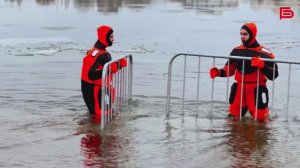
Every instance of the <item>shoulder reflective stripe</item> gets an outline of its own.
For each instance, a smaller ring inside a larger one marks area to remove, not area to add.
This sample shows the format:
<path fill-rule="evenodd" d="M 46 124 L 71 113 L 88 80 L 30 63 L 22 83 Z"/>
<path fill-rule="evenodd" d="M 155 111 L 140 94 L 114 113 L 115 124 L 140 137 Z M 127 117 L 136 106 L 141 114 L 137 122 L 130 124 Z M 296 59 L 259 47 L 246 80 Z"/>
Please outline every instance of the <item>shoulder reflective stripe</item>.
<path fill-rule="evenodd" d="M 262 96 L 261 94 L 262 98 L 262 102 L 264 103 L 267 103 L 267 96 L 265 92 L 262 92 Z"/>
<path fill-rule="evenodd" d="M 93 57 L 97 55 L 99 52 L 98 50 L 94 50 L 92 54 Z"/>
<path fill-rule="evenodd" d="M 273 53 L 269 50 L 263 47 L 262 46 L 261 51 L 265 52 L 269 54 L 271 54 Z"/>

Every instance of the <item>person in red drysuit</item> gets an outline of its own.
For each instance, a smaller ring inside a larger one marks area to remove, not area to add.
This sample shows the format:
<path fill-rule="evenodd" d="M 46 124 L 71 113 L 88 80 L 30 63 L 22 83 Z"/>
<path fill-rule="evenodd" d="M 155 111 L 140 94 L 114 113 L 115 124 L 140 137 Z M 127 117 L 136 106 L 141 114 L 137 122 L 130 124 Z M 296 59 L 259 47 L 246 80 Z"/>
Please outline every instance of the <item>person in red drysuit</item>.
<path fill-rule="evenodd" d="M 89 50 L 87 52 L 83 59 L 81 74 L 81 89 L 84 100 L 90 114 L 94 114 L 97 116 L 101 116 L 101 98 L 102 88 L 101 90 L 102 84 L 102 72 L 104 65 L 112 60 L 110 53 L 105 49 L 112 45 L 114 41 L 114 37 L 113 30 L 110 26 L 104 25 L 97 28 L 97 36 L 98 38 L 96 42 L 93 47 Z M 116 73 L 120 67 L 124 67 L 128 65 L 126 59 L 122 59 L 118 62 L 112 63 L 109 68 L 110 72 L 108 73 L 111 74 Z M 110 95 L 109 94 L 110 101 L 110 105 L 114 100 L 114 89 L 112 86 L 108 86 Z M 111 77 L 108 78 L 111 79 Z"/>
<path fill-rule="evenodd" d="M 230 104 L 229 109 L 229 116 L 237 117 L 244 116 L 248 109 L 253 119 L 256 119 L 260 121 L 264 121 L 268 118 L 269 114 L 268 103 L 269 100 L 268 95 L 268 90 L 266 86 L 267 79 L 272 80 L 276 79 L 278 76 L 278 67 L 276 63 L 264 61 L 260 58 L 274 59 L 275 57 L 273 53 L 268 49 L 258 43 L 256 39 L 257 32 L 257 28 L 255 23 L 245 23 L 240 30 L 240 37 L 243 44 L 239 46 L 234 48 L 230 54 L 232 56 L 237 56 L 250 57 L 252 61 L 244 61 L 244 69 L 243 66 L 243 60 L 231 59 L 226 63 L 224 67 L 220 69 L 213 67 L 210 70 L 210 77 L 213 79 L 218 76 L 221 77 L 229 77 L 234 75 L 236 81 L 231 87 L 231 91 L 229 101 Z M 257 82 L 259 82 L 258 93 L 258 97 L 257 110 L 256 108 L 256 104 Z M 242 95 L 242 101 L 240 100 Z M 242 79 L 243 74 L 244 78 Z"/>

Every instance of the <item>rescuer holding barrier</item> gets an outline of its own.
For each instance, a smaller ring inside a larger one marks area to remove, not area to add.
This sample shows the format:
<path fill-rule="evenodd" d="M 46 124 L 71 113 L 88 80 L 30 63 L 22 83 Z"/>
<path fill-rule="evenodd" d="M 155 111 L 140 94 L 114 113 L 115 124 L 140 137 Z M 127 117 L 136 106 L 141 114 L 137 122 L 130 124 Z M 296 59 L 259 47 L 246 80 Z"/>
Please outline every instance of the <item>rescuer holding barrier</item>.
<path fill-rule="evenodd" d="M 91 49 L 87 51 L 87 53 L 83 59 L 81 75 L 81 89 L 84 100 L 90 114 L 95 114 L 96 116 L 100 116 L 101 112 L 102 77 L 102 72 L 104 65 L 112 60 L 110 53 L 105 49 L 108 47 L 113 45 L 114 39 L 113 29 L 110 26 L 104 25 L 97 28 L 97 35 L 98 39 L 94 45 Z M 127 66 L 127 62 L 126 59 L 122 59 L 118 62 L 112 63 L 108 69 L 110 71 L 109 73 L 112 77 L 112 74 L 117 72 L 119 68 Z M 107 86 L 109 91 L 109 101 L 111 104 L 114 100 L 114 90 L 113 86 Z M 107 78 L 111 80 L 111 76 Z"/>
<path fill-rule="evenodd" d="M 251 58 L 251 61 L 244 61 L 244 68 L 243 65 L 243 60 L 235 59 L 231 59 L 226 63 L 224 67 L 220 69 L 213 67 L 210 70 L 210 76 L 213 80 L 216 77 L 229 77 L 234 75 L 236 81 L 231 87 L 231 91 L 229 101 L 230 104 L 229 109 L 229 116 L 236 117 L 244 116 L 249 109 L 252 118 L 263 122 L 268 118 L 269 114 L 268 104 L 269 100 L 268 94 L 268 90 L 266 85 L 267 79 L 272 80 L 276 79 L 278 76 L 278 67 L 276 63 L 274 69 L 274 63 L 272 62 L 263 61 L 261 58 L 271 59 L 275 58 L 274 54 L 268 49 L 258 43 L 256 39 L 257 32 L 257 28 L 255 23 L 245 23 L 240 30 L 240 36 L 242 43 L 240 46 L 234 48 L 230 54 L 232 56 L 241 56 Z M 258 92 L 258 100 L 256 100 L 257 90 L 257 82 L 259 83 Z"/>

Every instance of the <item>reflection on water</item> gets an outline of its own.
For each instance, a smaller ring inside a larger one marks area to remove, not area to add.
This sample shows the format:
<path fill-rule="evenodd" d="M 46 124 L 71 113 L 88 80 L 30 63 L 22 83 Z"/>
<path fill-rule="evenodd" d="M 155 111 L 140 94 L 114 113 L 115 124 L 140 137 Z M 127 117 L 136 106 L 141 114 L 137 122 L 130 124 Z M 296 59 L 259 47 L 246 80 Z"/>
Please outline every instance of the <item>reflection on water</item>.
<path fill-rule="evenodd" d="M 88 10 L 92 8 L 90 7 L 97 7 L 98 12 L 109 13 L 113 13 L 111 12 L 117 13 L 122 6 L 125 6 L 129 8 L 135 9 L 139 9 L 143 8 L 147 5 L 151 4 L 152 2 L 152 0 L 87 0 L 89 1 L 83 0 L 74 0 L 74 7 L 79 9 L 82 10 Z"/>
<path fill-rule="evenodd" d="M 296 0 L 251 0 L 250 2 L 251 6 L 289 6 L 293 7 L 298 6 L 300 5 L 300 1 Z"/>
<path fill-rule="evenodd" d="M 96 165 L 95 160 L 95 158 L 101 156 L 100 148 L 101 142 L 101 137 L 99 133 L 88 133 L 90 134 L 86 134 L 83 138 L 82 136 L 81 143 L 81 154 L 85 157 L 83 162 L 85 166 L 94 166 Z"/>
<path fill-rule="evenodd" d="M 37 4 L 42 5 L 48 5 L 55 4 L 56 0 L 35 0 Z"/>
<path fill-rule="evenodd" d="M 227 125 L 229 128 L 230 134 L 226 137 L 227 141 L 228 149 L 228 153 L 233 159 L 234 157 L 232 165 L 240 168 L 245 167 L 268 167 L 271 165 L 266 165 L 267 163 L 266 161 L 270 159 L 269 149 L 270 145 L 268 141 L 271 135 L 270 133 L 270 129 L 267 124 L 258 123 L 254 123 L 251 121 L 231 121 L 227 121 Z"/>
<path fill-rule="evenodd" d="M 19 8 L 22 4 L 22 0 L 5 0 L 5 2 L 16 3 Z"/>
<path fill-rule="evenodd" d="M 83 12 L 87 11 L 92 10 L 96 7 L 98 12 L 103 13 L 118 13 L 121 8 L 128 8 L 133 10 L 138 11 L 152 4 L 160 2 L 159 0 L 35 0 L 36 4 L 45 6 L 46 5 L 52 5 L 61 6 L 67 8 L 71 6 L 78 10 Z M 170 2 L 173 3 L 177 3 L 181 5 L 184 9 L 189 10 L 194 10 L 197 12 L 210 14 L 217 15 L 221 15 L 223 10 L 225 10 L 228 8 L 238 8 L 241 0 L 225 0 L 227 1 L 219 0 L 213 0 L 209 1 L 205 0 L 198 0 L 194 1 L 186 0 L 168 0 L 164 3 Z M 279 12 L 278 7 L 283 6 L 290 6 L 295 8 L 300 6 L 300 1 L 296 1 L 282 0 L 281 1 L 275 0 L 245 0 L 244 2 L 249 2 L 251 8 L 256 9 L 265 10 L 267 9 L 272 11 L 278 15 Z M 17 6 L 21 7 L 23 0 L 5 0 L 6 2 L 17 3 Z M 294 9 L 296 20 L 299 21 L 299 9 Z"/>
<path fill-rule="evenodd" d="M 114 12 L 118 12 L 120 7 L 122 6 L 122 1 L 120 0 L 97 0 L 93 3 L 97 5 L 97 10 L 98 12 L 109 13 Z M 87 2 L 85 1 L 79 0 L 75 0 L 74 2 L 76 7 L 77 6 L 78 8 L 82 8 L 80 7 L 81 5 L 79 4 L 83 4 Z"/>
<path fill-rule="evenodd" d="M 153 3 L 159 2 L 159 0 L 35 0 L 36 4 L 46 5 L 59 4 L 57 5 L 64 4 L 69 4 L 72 2 L 78 6 L 88 6 L 111 7 L 115 7 L 124 5 L 128 6 L 143 5 L 149 5 Z M 167 0 L 167 1 L 179 3 L 186 7 L 191 7 L 195 8 L 200 7 L 219 8 L 224 7 L 237 7 L 239 4 L 240 0 L 225 0 L 227 1 L 219 0 L 209 0 L 211 1 L 203 0 L 198 0 L 194 1 L 186 0 Z M 288 5 L 292 7 L 294 6 L 298 6 L 300 5 L 300 1 L 294 0 L 251 0 L 247 0 L 249 1 L 251 6 L 284 6 Z M 20 4 L 24 1 L 22 0 L 4 0 L 7 2 L 16 3 Z"/>
<path fill-rule="evenodd" d="M 93 10 L 96 8 L 99 13 L 118 13 L 121 8 L 127 8 L 135 11 L 139 11 L 155 3 L 161 3 L 160 0 L 33 0 L 36 4 L 44 6 L 51 5 L 61 6 L 67 8 L 72 7 L 82 12 Z M 209 1 L 205 0 L 198 0 L 194 1 L 186 0 L 167 0 L 162 3 L 173 3 L 180 4 L 184 10 L 193 10 L 197 12 L 210 14 L 217 15 L 222 15 L 222 11 L 227 9 L 238 8 L 242 0 L 225 0 L 227 1 L 219 0 L 213 0 Z M 298 16 L 299 12 L 300 1 L 278 0 L 246 0 L 242 3 L 249 3 L 252 9 L 266 10 L 270 10 L 278 15 L 279 13 L 278 7 L 282 6 L 288 6 L 292 7 L 295 14 L 296 21 L 300 20 Z M 24 3 L 27 1 L 19 0 L 4 0 L 7 2 L 16 3 L 18 7 L 22 7 L 22 3 Z"/>
<path fill-rule="evenodd" d="M 92 7 L 97 7 L 98 12 L 110 13 L 111 12 L 118 12 L 121 7 L 127 7 L 133 9 L 141 9 L 154 3 L 159 2 L 159 0 L 35 0 L 36 4 L 43 5 L 58 5 L 68 7 L 72 4 L 74 4 L 74 8 L 81 10 L 81 11 L 92 10 Z M 227 1 L 219 0 L 210 0 L 212 1 L 202 0 L 191 1 L 189 0 L 166 0 L 172 3 L 178 3 L 182 5 L 184 9 L 190 9 L 202 12 L 216 13 L 206 8 L 218 8 L 238 8 L 240 0 L 225 0 Z M 252 8 L 263 8 L 267 7 L 275 10 L 278 12 L 278 6 L 288 6 L 295 7 L 300 5 L 300 1 L 279 0 L 248 0 Z M 5 0 L 6 2 L 17 3 L 18 7 L 22 5 L 23 0 Z"/>
<path fill-rule="evenodd" d="M 119 11 L 120 7 L 125 6 L 129 8 L 139 9 L 144 7 L 152 3 L 152 0 L 124 0 L 126 1 L 118 0 L 73 0 L 74 6 L 74 8 L 78 9 L 82 11 L 86 11 L 92 9 L 92 7 L 97 7 L 98 12 L 109 13 L 116 13 Z M 36 0 L 36 2 L 40 1 L 45 2 L 45 1 L 49 1 L 48 4 L 60 4 L 65 6 L 69 6 L 70 2 L 71 4 L 70 0 Z M 44 6 L 47 3 L 43 3 Z"/>
<path fill-rule="evenodd" d="M 116 137 L 112 136 L 105 143 L 103 137 L 101 137 L 100 133 L 94 132 L 96 133 L 88 133 L 83 137 L 82 138 L 80 142 L 81 150 L 81 155 L 84 157 L 83 162 L 84 167 L 100 167 L 102 166 L 107 167 L 111 167 L 113 168 L 118 167 L 118 160 L 116 159 L 118 156 L 115 152 L 118 150 L 113 146 L 116 146 Z M 106 139 L 109 137 L 105 137 Z"/>
<path fill-rule="evenodd" d="M 215 0 L 210 1 L 204 0 L 199 0 L 195 1 L 185 0 L 169 0 L 172 2 L 180 3 L 183 7 L 185 9 L 190 10 L 194 10 L 198 12 L 211 14 L 218 15 L 222 14 L 221 11 L 227 8 L 234 8 L 238 7 L 239 1 L 240 0 L 227 0 L 229 1 Z M 218 9 L 220 11 L 212 10 L 214 9 Z"/>
<path fill-rule="evenodd" d="M 87 10 L 91 8 L 92 7 L 97 7 L 99 12 L 118 12 L 119 8 L 123 6 L 134 9 L 140 9 L 145 7 L 146 6 L 156 2 L 155 0 L 72 0 L 74 1 L 66 0 L 35 0 L 36 3 L 40 5 L 58 5 L 69 6 L 69 4 L 73 2 L 74 3 L 74 7 L 79 9 L 82 10 Z M 238 5 L 239 0 L 229 0 L 225 1 L 217 0 L 210 1 L 204 0 L 193 1 L 185 0 L 168 0 L 171 2 L 176 3 L 180 3 L 186 9 L 194 9 L 200 11 L 204 9 L 202 8 L 216 8 L 233 7 L 237 7 Z M 16 2 L 20 5 L 22 4 L 22 0 L 5 0 L 11 2 Z"/>
<path fill-rule="evenodd" d="M 202 8 L 223 8 L 234 7 L 238 7 L 239 1 L 240 0 L 229 0 L 225 1 L 221 0 L 209 0 L 211 1 L 203 0 L 198 0 L 194 1 L 186 0 L 169 0 L 172 2 L 176 2 L 180 3 L 187 9 L 193 9 L 200 10 Z"/>
<path fill-rule="evenodd" d="M 117 136 L 117 134 L 103 135 L 100 134 L 100 128 L 99 123 L 95 121 L 93 117 L 92 117 L 88 119 L 81 119 L 77 134 L 82 134 L 83 136 L 80 141 L 80 153 L 82 157 L 83 155 L 83 163 L 84 167 L 102 167 L 100 166 L 109 167 L 118 167 L 118 161 L 117 159 L 119 150 L 118 147 L 121 146 Z M 109 130 L 112 131 L 114 130 Z"/>

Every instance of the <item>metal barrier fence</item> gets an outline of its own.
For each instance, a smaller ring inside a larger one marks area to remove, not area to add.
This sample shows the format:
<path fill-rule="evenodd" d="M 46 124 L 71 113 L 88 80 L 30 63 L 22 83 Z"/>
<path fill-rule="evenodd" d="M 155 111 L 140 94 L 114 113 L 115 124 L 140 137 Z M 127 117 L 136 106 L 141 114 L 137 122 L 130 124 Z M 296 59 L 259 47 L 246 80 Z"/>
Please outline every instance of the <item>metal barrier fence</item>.
<path fill-rule="evenodd" d="M 187 79 L 196 79 L 194 83 L 195 86 L 191 92 L 196 91 L 196 97 L 194 101 L 196 105 L 196 117 L 198 117 L 199 109 L 200 87 L 200 74 L 203 73 L 208 77 L 210 72 L 206 72 L 213 66 L 215 66 L 216 60 L 222 60 L 222 68 L 225 64 L 224 60 L 228 60 L 228 66 L 230 62 L 230 59 L 237 60 L 243 60 L 242 81 L 243 84 L 244 73 L 244 69 L 245 61 L 251 60 L 251 58 L 234 56 L 222 56 L 202 55 L 181 53 L 172 57 L 169 62 L 168 71 L 167 92 L 166 115 L 168 118 L 171 110 L 171 91 L 173 63 L 175 59 L 179 57 L 183 57 L 183 75 L 177 75 L 177 81 L 182 82 L 182 88 L 180 89 L 177 84 L 178 91 L 181 91 L 181 106 L 182 115 L 184 115 L 185 105 L 186 103 Z M 285 102 L 286 110 L 286 121 L 288 121 L 288 115 L 290 104 L 290 97 L 291 75 L 292 65 L 300 65 L 300 62 L 285 61 L 281 60 L 269 59 L 262 59 L 262 60 L 273 63 L 273 68 L 275 68 L 275 63 L 280 64 L 287 64 L 288 66 L 287 79 L 286 84 L 287 82 L 286 98 Z M 214 105 L 215 84 L 215 80 L 213 80 L 207 78 L 206 82 L 211 81 L 210 101 L 208 101 L 210 104 L 210 118 L 212 118 L 213 107 Z M 197 71 L 190 71 L 197 75 L 196 76 L 188 77 L 187 74 L 187 69 L 192 67 L 187 67 L 187 58 L 191 58 L 189 57 L 198 58 L 198 61 L 193 60 L 193 67 Z M 272 114 L 274 110 L 274 102 L 275 82 L 278 80 L 270 81 L 272 86 L 272 93 L 270 94 L 271 98 L 270 112 L 270 116 L 272 119 Z M 229 89 L 229 77 L 226 77 L 226 96 L 224 112 L 226 117 L 227 117 L 228 104 L 229 96 L 228 97 Z M 205 71 L 201 71 L 201 64 L 201 58 L 209 59 L 213 61 L 211 66 L 208 62 L 202 62 L 202 64 L 206 64 Z M 205 92 L 201 94 L 207 97 L 208 88 L 204 88 Z M 257 115 L 257 98 L 256 101 L 256 109 L 255 120 Z M 243 95 L 242 97 L 243 92 L 241 92 L 241 103 Z M 279 67 L 279 75 L 282 71 Z M 257 97 L 258 93 L 258 88 L 255 96 Z M 175 70 L 178 70 L 181 65 L 179 67 L 177 66 Z M 275 75 L 275 70 L 273 74 L 273 80 Z M 257 82 L 257 89 L 259 85 L 259 82 Z M 240 114 L 241 114 L 242 110 L 240 106 Z M 259 70 L 258 72 L 258 80 L 259 78 Z M 189 85 L 189 90 L 191 87 Z M 240 115 L 240 119 L 242 116 Z M 282 101 L 279 102 L 283 103 Z"/>
<path fill-rule="evenodd" d="M 103 68 L 102 75 L 102 80 L 101 113 L 101 129 L 103 129 L 107 123 L 111 122 L 115 115 L 121 112 L 123 112 L 128 105 L 129 100 L 131 100 L 132 96 L 132 82 L 133 62 L 132 55 L 127 55 L 111 61 L 105 64 Z M 111 65 L 117 62 L 118 71 L 114 73 L 111 72 Z M 121 68 L 120 61 L 121 59 L 125 59 L 127 63 L 127 66 Z"/>

